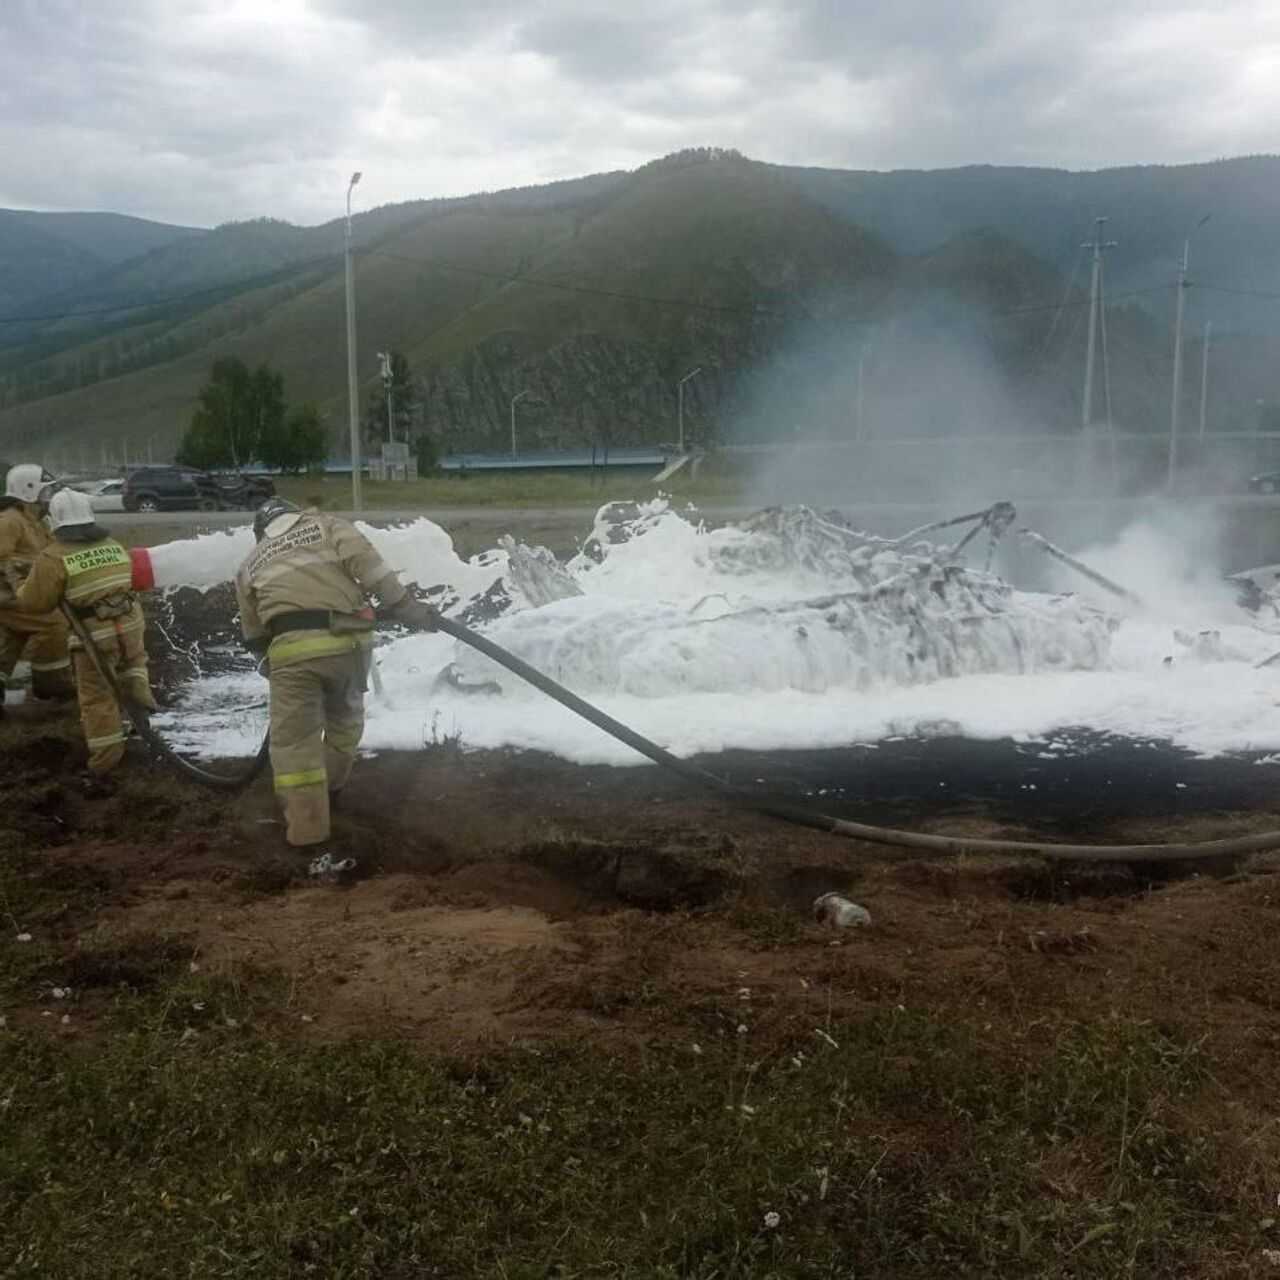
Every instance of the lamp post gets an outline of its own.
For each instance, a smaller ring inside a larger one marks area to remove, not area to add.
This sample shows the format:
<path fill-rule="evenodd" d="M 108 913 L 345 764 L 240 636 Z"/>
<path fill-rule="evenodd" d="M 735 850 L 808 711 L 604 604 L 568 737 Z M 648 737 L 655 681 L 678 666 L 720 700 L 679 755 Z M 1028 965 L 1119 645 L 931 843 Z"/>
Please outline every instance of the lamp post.
<path fill-rule="evenodd" d="M 362 173 L 358 171 L 351 176 L 346 194 L 346 213 L 344 239 L 347 365 L 352 481 L 352 505 L 354 513 L 359 514 L 362 509 L 362 456 L 359 435 L 358 410 L 358 392 L 356 366 L 355 325 L 352 249 L 351 198 L 353 189 L 361 179 Z"/>
<path fill-rule="evenodd" d="M 1186 292 L 1189 287 L 1188 275 L 1191 232 L 1184 239 L 1184 246 L 1177 277 L 1177 302 L 1170 421 L 1170 437 L 1168 455 L 1168 474 L 1167 489 L 1170 496 L 1175 492 L 1178 466 L 1178 446 L 1183 337 Z M 1204 226 L 1211 215 L 1207 215 L 1196 224 L 1195 231 Z"/>
<path fill-rule="evenodd" d="M 511 455 L 514 461 L 517 454 L 516 431 L 516 405 L 518 401 L 532 393 L 527 389 L 520 392 L 510 400 L 510 406 Z"/>
<path fill-rule="evenodd" d="M 691 379 L 702 372 L 702 367 L 697 367 L 678 381 L 678 452 L 685 453 L 684 420 L 684 386 Z"/>

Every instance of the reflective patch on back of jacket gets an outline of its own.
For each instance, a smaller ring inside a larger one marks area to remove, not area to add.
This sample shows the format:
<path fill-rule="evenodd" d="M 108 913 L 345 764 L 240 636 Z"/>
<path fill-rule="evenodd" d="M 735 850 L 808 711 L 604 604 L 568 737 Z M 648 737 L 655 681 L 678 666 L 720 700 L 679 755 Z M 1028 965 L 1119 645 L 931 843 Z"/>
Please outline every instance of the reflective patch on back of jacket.
<path fill-rule="evenodd" d="M 131 562 L 128 554 L 118 542 L 108 541 L 63 555 L 62 557 L 68 577 L 98 569 L 119 566 L 129 566 L 131 571 Z"/>
<path fill-rule="evenodd" d="M 314 550 L 326 541 L 325 529 L 314 518 L 299 523 L 280 536 L 268 540 L 249 557 L 242 571 L 245 578 L 250 581 L 266 566 L 283 557 L 297 552 Z"/>

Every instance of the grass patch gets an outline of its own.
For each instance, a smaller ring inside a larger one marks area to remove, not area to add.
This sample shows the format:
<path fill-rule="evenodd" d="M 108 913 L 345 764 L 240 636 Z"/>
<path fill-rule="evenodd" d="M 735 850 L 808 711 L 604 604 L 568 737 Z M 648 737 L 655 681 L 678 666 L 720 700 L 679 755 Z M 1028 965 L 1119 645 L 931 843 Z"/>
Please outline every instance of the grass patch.
<path fill-rule="evenodd" d="M 390 1038 L 319 1045 L 269 978 L 223 984 L 192 976 L 117 999 L 110 1034 L 90 1057 L 33 1034 L 0 1034 L 0 1213 L 6 1274 L 659 1276 L 1230 1275 L 1270 1234 L 1248 1207 L 1262 1180 L 1220 1128 L 1195 1123 L 1196 1104 L 1215 1092 L 1200 1046 L 1172 1040 L 1142 1021 L 1051 1015 L 1010 1041 L 947 1009 L 893 1009 L 824 1031 L 784 1018 L 706 1036 L 702 1045 L 660 1049 L 499 1050 L 478 1060 L 426 1056 Z"/>
<path fill-rule="evenodd" d="M 453 506 L 595 507 L 609 501 L 650 500 L 660 491 L 651 478 L 653 472 L 631 470 L 607 472 L 596 476 L 573 472 L 442 474 L 411 482 L 365 482 L 362 487 L 363 502 L 368 509 L 411 510 Z M 746 477 L 728 463 L 705 467 L 697 478 L 680 474 L 661 485 L 661 490 L 679 502 L 734 503 L 745 501 Z M 351 490 L 349 479 L 296 477 L 280 479 L 277 487 L 284 496 L 326 509 L 349 509 Z"/>

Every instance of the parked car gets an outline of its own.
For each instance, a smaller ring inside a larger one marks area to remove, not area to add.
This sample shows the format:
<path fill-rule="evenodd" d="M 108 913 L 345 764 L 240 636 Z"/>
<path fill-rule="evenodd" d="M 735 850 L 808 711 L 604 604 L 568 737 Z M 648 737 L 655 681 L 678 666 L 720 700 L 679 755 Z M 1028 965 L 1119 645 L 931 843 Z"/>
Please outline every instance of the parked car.
<path fill-rule="evenodd" d="M 1253 475 L 1248 482 L 1248 488 L 1250 492 L 1271 494 L 1280 492 L 1280 470 Z"/>
<path fill-rule="evenodd" d="M 208 473 L 194 468 L 175 466 L 141 467 L 129 473 L 123 481 L 122 496 L 124 509 L 133 512 L 151 512 L 176 509 L 219 510 L 223 505 L 221 489 L 214 477 Z"/>
<path fill-rule="evenodd" d="M 270 477 L 244 475 L 240 473 L 215 473 L 214 478 L 219 487 L 221 503 L 225 508 L 232 509 L 254 510 L 269 498 L 276 496 L 276 486 Z"/>
<path fill-rule="evenodd" d="M 95 512 L 117 512 L 124 509 L 123 500 L 124 481 L 120 479 L 110 479 L 79 483 L 71 486 L 89 497 L 92 508 Z"/>

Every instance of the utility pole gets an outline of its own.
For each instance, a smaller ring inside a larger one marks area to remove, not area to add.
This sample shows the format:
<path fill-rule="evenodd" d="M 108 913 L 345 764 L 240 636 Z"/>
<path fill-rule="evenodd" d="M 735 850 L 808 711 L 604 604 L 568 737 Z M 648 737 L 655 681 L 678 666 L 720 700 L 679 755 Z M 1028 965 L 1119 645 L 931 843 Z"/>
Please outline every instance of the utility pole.
<path fill-rule="evenodd" d="M 1184 246 L 1177 277 L 1177 302 L 1175 328 L 1175 340 L 1171 400 L 1167 491 L 1171 497 L 1176 489 L 1178 463 L 1179 423 L 1183 338 L 1186 296 L 1189 285 L 1188 275 L 1189 267 L 1190 232 L 1184 239 Z M 1196 230 L 1201 227 L 1210 219 L 1208 214 L 1197 223 Z"/>
<path fill-rule="evenodd" d="M 1177 280 L 1177 298 L 1169 437 L 1167 493 L 1172 496 L 1175 490 L 1178 465 L 1178 440 L 1183 334 L 1190 240 L 1189 236 L 1184 239 L 1184 250 L 1179 264 Z"/>
<path fill-rule="evenodd" d="M 1202 340 L 1202 359 L 1199 422 L 1199 439 L 1202 445 L 1205 438 L 1209 360 L 1212 326 L 1212 320 L 1205 321 Z"/>
<path fill-rule="evenodd" d="M 517 455 L 516 428 L 516 405 L 519 400 L 532 393 L 527 389 L 520 392 L 511 399 L 510 406 L 511 458 L 515 459 Z"/>
<path fill-rule="evenodd" d="M 684 388 L 686 383 L 695 376 L 702 372 L 702 367 L 697 367 L 679 380 L 678 385 L 678 450 L 682 455 L 685 451 L 684 424 Z"/>
<path fill-rule="evenodd" d="M 1084 243 L 1081 248 L 1091 248 L 1093 252 L 1089 322 L 1082 408 L 1082 431 L 1087 438 L 1091 433 L 1093 425 L 1093 400 L 1094 372 L 1100 307 L 1103 254 L 1105 250 L 1116 247 L 1117 241 L 1103 241 L 1103 232 L 1107 217 L 1100 216 L 1095 219 L 1095 236 L 1093 241 Z"/>
<path fill-rule="evenodd" d="M 358 391 L 356 365 L 355 323 L 352 250 L 351 198 L 355 185 L 360 181 L 362 174 L 358 170 L 351 177 L 346 194 L 346 212 L 344 240 L 347 363 L 353 512 L 359 514 L 362 509 L 362 457 L 358 416 Z"/>
<path fill-rule="evenodd" d="M 387 410 L 388 443 L 394 443 L 393 379 L 390 352 L 378 352 Z"/>
<path fill-rule="evenodd" d="M 866 410 L 866 370 L 869 357 L 874 354 L 874 344 L 863 343 L 859 350 L 857 365 L 855 400 L 855 438 L 859 441 L 864 441 L 867 435 Z"/>

